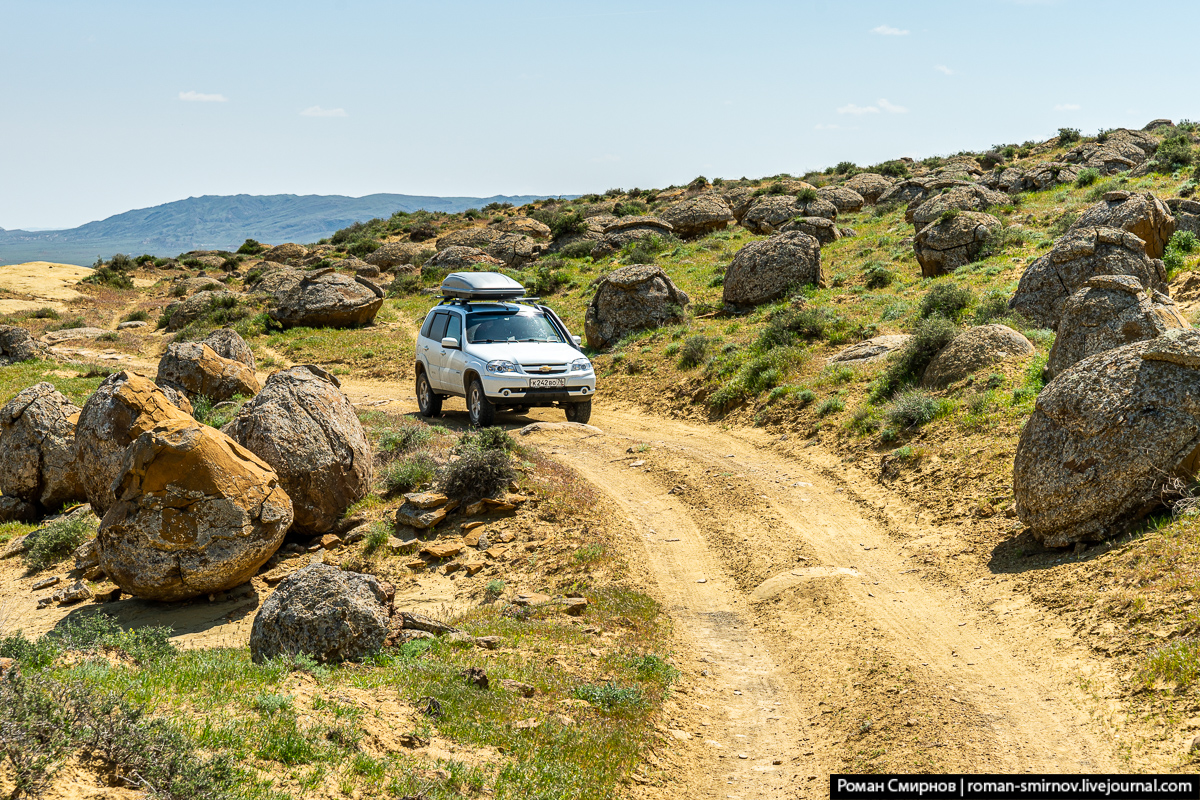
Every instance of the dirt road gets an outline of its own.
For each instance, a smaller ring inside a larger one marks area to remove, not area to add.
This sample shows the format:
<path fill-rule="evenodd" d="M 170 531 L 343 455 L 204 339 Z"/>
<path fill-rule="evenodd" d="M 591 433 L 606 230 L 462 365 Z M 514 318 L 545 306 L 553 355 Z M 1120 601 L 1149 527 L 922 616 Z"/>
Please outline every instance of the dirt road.
<path fill-rule="evenodd" d="M 1095 704 L 1080 688 L 1080 680 L 1109 680 L 1067 629 L 1037 611 L 1001 577 L 965 560 L 948 576 L 945 566 L 959 551 L 958 532 L 925 525 L 886 491 L 849 473 L 826 453 L 753 431 L 679 422 L 600 402 L 591 421 L 603 434 L 557 425 L 529 436 L 614 499 L 624 513 L 631 558 L 646 568 L 678 631 L 676 660 L 685 674 L 680 693 L 669 706 L 663 732 L 678 744 L 661 773 L 683 782 L 690 796 L 745 798 L 826 796 L 825 776 L 834 771 L 1082 772 L 1137 768 L 1117 754 L 1107 733 L 1083 711 Z M 347 383 L 352 400 L 408 410 L 411 391 L 388 391 L 382 384 Z M 546 409 L 500 421 L 513 429 L 536 419 L 560 423 L 562 412 Z M 461 402 L 447 401 L 445 424 L 465 425 Z"/>

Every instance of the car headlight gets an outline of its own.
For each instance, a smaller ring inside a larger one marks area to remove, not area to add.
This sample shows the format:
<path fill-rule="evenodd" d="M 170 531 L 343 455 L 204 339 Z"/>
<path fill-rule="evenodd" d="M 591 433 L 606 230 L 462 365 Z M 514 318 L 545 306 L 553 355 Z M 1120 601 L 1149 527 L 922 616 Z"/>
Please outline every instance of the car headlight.
<path fill-rule="evenodd" d="M 486 368 L 489 373 L 497 374 L 506 373 L 517 373 L 520 371 L 518 365 L 514 362 L 506 360 L 496 360 L 487 363 Z"/>
<path fill-rule="evenodd" d="M 585 372 L 591 370 L 592 367 L 590 361 L 586 358 L 581 358 L 572 362 L 570 368 L 572 372 Z"/>

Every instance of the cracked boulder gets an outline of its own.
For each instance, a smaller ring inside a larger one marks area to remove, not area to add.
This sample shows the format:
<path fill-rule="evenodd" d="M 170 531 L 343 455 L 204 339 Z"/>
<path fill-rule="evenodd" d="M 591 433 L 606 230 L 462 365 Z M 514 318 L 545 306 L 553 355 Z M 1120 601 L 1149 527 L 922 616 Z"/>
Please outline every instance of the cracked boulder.
<path fill-rule="evenodd" d="M 676 234 L 683 238 L 695 238 L 725 228 L 734 221 L 734 216 L 729 206 L 721 196 L 711 193 L 706 193 L 673 204 L 661 213 L 661 218 L 671 226 Z"/>
<path fill-rule="evenodd" d="M 76 466 L 75 452 L 75 430 L 80 410 L 50 384 L 43 382 L 22 391 L 0 409 L 0 495 L 19 500 L 45 511 L 55 511 L 65 504 L 82 500 L 85 496 Z"/>
<path fill-rule="evenodd" d="M 1127 275 L 1093 277 L 1065 303 L 1054 344 L 1050 352 L 1046 369 L 1047 374 L 1051 379 L 1086 357 L 1132 343 L 1155 338 L 1171 330 L 1191 327 L 1170 298 L 1158 292 L 1148 293 L 1137 279 Z"/>
<path fill-rule="evenodd" d="M 257 366 L 252 350 L 242 337 L 234 330 L 226 328 L 213 331 L 203 342 L 222 358 L 239 362 L 245 365 L 253 372 Z"/>
<path fill-rule="evenodd" d="M 551 229 L 544 223 L 529 217 L 520 216 L 516 217 L 507 217 L 492 226 L 498 231 L 511 233 L 522 234 L 536 240 L 549 240 L 551 236 Z"/>
<path fill-rule="evenodd" d="M 975 184 L 970 185 L 956 187 L 925 200 L 916 205 L 910 205 L 906 211 L 905 221 L 912 223 L 918 232 L 928 225 L 937 221 L 948 211 L 969 211 L 982 212 L 995 205 L 1003 205 L 1011 203 L 1011 199 L 1007 194 Z"/>
<path fill-rule="evenodd" d="M 820 255 L 820 244 L 813 236 L 797 231 L 776 234 L 767 239 L 747 244 L 736 253 L 724 276 L 723 301 L 728 306 L 743 307 L 759 305 L 779 298 L 789 291 L 809 285 L 824 287 Z"/>
<path fill-rule="evenodd" d="M 838 213 L 849 213 L 859 211 L 866 202 L 863 196 L 848 186 L 827 186 L 816 190 L 819 197 L 835 206 Z"/>
<path fill-rule="evenodd" d="M 253 369 L 242 362 L 220 356 L 206 343 L 196 342 L 170 344 L 159 362 L 156 383 L 183 393 L 192 401 L 204 397 L 215 403 L 230 400 L 238 395 L 250 397 L 258 392 L 260 385 Z"/>
<path fill-rule="evenodd" d="M 301 245 L 294 243 L 284 243 L 273 247 L 260 255 L 264 261 L 276 263 L 286 263 L 290 261 L 302 259 L 308 255 L 308 250 Z"/>
<path fill-rule="evenodd" d="M 837 240 L 844 236 L 840 228 L 831 220 L 820 217 L 797 217 L 783 226 L 781 232 L 796 231 L 807 234 L 817 239 L 822 246 Z"/>
<path fill-rule="evenodd" d="M 669 223 L 659 217 L 647 216 L 631 216 L 618 218 L 603 225 L 603 235 L 592 252 L 593 258 L 602 258 L 611 255 L 629 244 L 644 239 L 653 237 L 667 239 L 674 235 L 674 229 Z"/>
<path fill-rule="evenodd" d="M 0 366 L 6 366 L 12 364 L 35 359 L 39 356 L 39 348 L 37 342 L 28 331 L 18 326 L 0 325 Z"/>
<path fill-rule="evenodd" d="M 440 250 L 423 265 L 431 269 L 452 271 L 469 270 L 489 270 L 502 266 L 502 262 L 476 247 L 456 245 Z"/>
<path fill-rule="evenodd" d="M 619 268 L 601 280 L 587 309 L 585 320 L 585 333 L 587 344 L 592 348 L 601 349 L 616 343 L 629 333 L 676 323 L 684 319 L 685 309 L 690 301 L 688 295 L 677 287 L 660 267 L 647 264 L 637 264 Z"/>
<path fill-rule="evenodd" d="M 1200 201 L 1178 197 L 1169 199 L 1165 202 L 1175 218 L 1177 230 L 1188 231 L 1200 237 Z"/>
<path fill-rule="evenodd" d="M 306 535 L 318 535 L 329 531 L 349 507 L 367 495 L 373 475 L 373 453 L 364 430 L 347 396 L 341 391 L 335 377 L 316 366 L 298 366 L 272 374 L 256 397 L 243 406 L 236 418 L 221 430 L 272 467 L 293 503 L 294 530 Z"/>
<path fill-rule="evenodd" d="M 120 589 L 147 600 L 177 601 L 230 589 L 249 580 L 279 547 L 293 519 L 292 504 L 271 467 L 219 431 L 190 419 L 171 419 L 141 433 L 125 452 L 115 485 L 117 501 L 104 515 L 96 538 L 101 568 Z"/>
<path fill-rule="evenodd" d="M 949 273 L 976 260 L 990 236 L 1002 228 L 1000 221 L 989 214 L 979 212 L 965 211 L 942 216 L 924 227 L 914 238 L 913 247 L 924 277 L 934 277 Z"/>
<path fill-rule="evenodd" d="M 1195 476 L 1200 445 L 1200 330 L 1172 330 L 1154 339 L 1126 345 L 1087 357 L 1053 379 L 1037 397 L 1034 411 L 1022 431 L 1015 456 L 1013 485 L 1018 516 L 1045 546 L 1062 547 L 1079 542 L 1098 542 L 1118 536 L 1164 503 L 1164 490 L 1175 478 L 1188 482 Z"/>
<path fill-rule="evenodd" d="M 1132 233 L 1145 243 L 1145 252 L 1151 258 L 1161 258 L 1165 252 L 1167 244 L 1176 229 L 1176 222 L 1169 207 L 1151 193 L 1132 193 L 1125 191 L 1113 191 L 1104 194 L 1100 202 L 1090 207 L 1074 222 L 1069 230 L 1100 227 L 1118 228 Z"/>
<path fill-rule="evenodd" d="M 309 273 L 285 296 L 276 295 L 274 304 L 269 313 L 271 318 L 285 327 L 325 327 L 340 328 L 361 326 L 371 322 L 383 304 L 384 292 L 378 285 L 364 278 L 339 274 L 328 268 Z"/>
<path fill-rule="evenodd" d="M 1035 261 L 1025 270 L 1009 306 L 1041 327 L 1057 329 L 1064 305 L 1090 278 L 1108 275 L 1128 275 L 1136 278 L 1144 288 L 1168 295 L 1166 271 L 1162 261 L 1147 257 L 1143 240 L 1131 233 L 1112 227 L 1074 229 L 1061 237 L 1049 251 Z"/>
<path fill-rule="evenodd" d="M 842 186 L 855 192 L 863 198 L 866 203 L 875 204 L 879 199 L 894 183 L 894 179 L 876 173 L 864 172 L 853 176 L 844 182 Z"/>
<path fill-rule="evenodd" d="M 273 658 L 306 654 L 319 663 L 354 661 L 379 651 L 386 641 L 391 614 L 388 587 L 372 575 L 353 572 L 322 564 L 312 564 L 292 573 L 281 581 L 257 612 L 251 630 L 249 643 L 253 662 L 260 663 Z"/>

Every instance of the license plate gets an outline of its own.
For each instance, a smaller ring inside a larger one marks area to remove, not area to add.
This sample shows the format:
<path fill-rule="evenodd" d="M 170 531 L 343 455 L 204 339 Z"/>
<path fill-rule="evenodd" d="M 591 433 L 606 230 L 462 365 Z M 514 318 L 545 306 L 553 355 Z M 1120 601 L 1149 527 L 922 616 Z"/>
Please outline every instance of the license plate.
<path fill-rule="evenodd" d="M 566 384 L 565 378 L 530 378 L 530 388 L 563 388 Z"/>

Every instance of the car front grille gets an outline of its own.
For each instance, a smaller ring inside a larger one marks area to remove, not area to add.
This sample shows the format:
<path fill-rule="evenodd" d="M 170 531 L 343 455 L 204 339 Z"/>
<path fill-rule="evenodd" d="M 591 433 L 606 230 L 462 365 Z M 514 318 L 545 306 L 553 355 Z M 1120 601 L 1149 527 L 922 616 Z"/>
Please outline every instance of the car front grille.
<path fill-rule="evenodd" d="M 522 368 L 526 374 L 536 377 L 541 376 L 560 375 L 568 372 L 568 365 L 564 364 L 539 364 L 521 364 Z"/>

